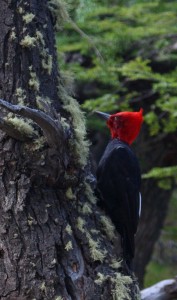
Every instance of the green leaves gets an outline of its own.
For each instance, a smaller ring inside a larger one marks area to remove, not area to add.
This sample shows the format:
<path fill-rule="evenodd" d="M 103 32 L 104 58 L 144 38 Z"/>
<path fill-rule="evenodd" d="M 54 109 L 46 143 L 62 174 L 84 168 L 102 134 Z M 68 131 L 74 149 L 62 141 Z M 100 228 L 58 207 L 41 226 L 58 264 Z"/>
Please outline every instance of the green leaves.
<path fill-rule="evenodd" d="M 165 190 L 171 189 L 172 185 L 172 179 L 175 179 L 176 183 L 177 181 L 177 166 L 171 166 L 169 167 L 159 167 L 151 169 L 150 171 L 142 176 L 143 179 L 154 179 L 158 180 L 158 186 L 163 189 L 167 189 Z"/>
<path fill-rule="evenodd" d="M 160 126 L 159 122 L 158 117 L 155 113 L 155 112 L 152 111 L 148 113 L 144 116 L 144 120 L 149 126 L 150 135 L 155 135 L 159 133 L 160 127 Z"/>
<path fill-rule="evenodd" d="M 169 177 L 176 177 L 177 179 L 177 166 L 172 166 L 170 167 L 158 168 L 154 168 L 148 172 L 149 173 L 143 175 L 144 180 L 145 179 L 152 178 L 159 178 L 163 179 Z"/>
<path fill-rule="evenodd" d="M 130 79 L 131 80 L 144 79 L 149 80 L 153 78 L 153 75 L 151 67 L 147 64 L 151 63 L 149 59 L 144 60 L 140 57 L 136 57 L 135 59 L 130 61 L 127 63 L 125 63 L 119 68 L 118 69 L 121 74 L 122 75 Z"/>
<path fill-rule="evenodd" d="M 107 112 L 113 110 L 118 109 L 117 105 L 117 101 L 118 101 L 119 97 L 118 95 L 110 94 L 104 94 L 103 96 L 96 99 L 97 100 L 91 99 L 86 100 L 82 106 L 85 109 L 90 111 L 95 110 L 99 110 L 103 112 Z"/>
<path fill-rule="evenodd" d="M 64 69 L 70 68 L 75 75 L 76 81 L 84 90 L 84 102 L 82 106 L 85 110 L 90 111 L 97 109 L 104 111 L 111 112 L 123 109 L 129 109 L 128 104 L 133 100 L 144 98 L 148 94 L 155 95 L 153 105 L 150 103 L 145 116 L 145 121 L 149 128 L 149 133 L 154 136 L 162 132 L 167 133 L 177 131 L 177 71 L 174 67 L 177 63 L 177 47 L 176 42 L 177 24 L 176 20 L 177 6 L 177 1 L 171 1 L 169 2 L 160 0 L 150 1 L 119 1 L 119 3 L 113 0 L 67 0 L 71 16 L 78 26 L 90 38 L 86 39 L 68 23 L 65 28 L 59 35 L 58 40 L 58 47 L 60 52 L 66 60 L 71 56 L 70 63 L 64 66 Z M 95 49 L 98 49 L 103 59 L 101 60 L 96 53 Z M 90 88 L 87 88 L 88 83 Z"/>

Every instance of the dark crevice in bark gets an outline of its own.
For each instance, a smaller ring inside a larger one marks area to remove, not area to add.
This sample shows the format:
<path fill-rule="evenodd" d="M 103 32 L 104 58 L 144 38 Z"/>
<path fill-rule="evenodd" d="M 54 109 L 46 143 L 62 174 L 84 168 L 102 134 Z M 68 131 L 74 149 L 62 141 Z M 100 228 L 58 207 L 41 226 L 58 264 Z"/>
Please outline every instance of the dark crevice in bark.
<path fill-rule="evenodd" d="M 66 273 L 65 275 L 65 283 L 68 294 L 70 295 L 72 300 L 80 300 L 80 298 L 77 292 L 75 285 L 74 285 L 72 280 Z"/>
<path fill-rule="evenodd" d="M 8 59 L 7 60 L 8 56 L 8 45 L 10 33 L 10 31 L 5 35 L 4 39 L 3 50 L 3 58 L 2 69 L 4 73 L 4 78 L 5 76 L 5 64 L 7 63 Z"/>
<path fill-rule="evenodd" d="M 2 249 L 0 249 L 0 259 L 3 259 L 4 257 L 4 250 Z"/>
<path fill-rule="evenodd" d="M 16 227 L 17 227 L 18 233 L 18 238 L 20 239 L 19 243 L 20 249 L 17 250 L 19 251 L 18 253 L 17 262 L 17 266 L 18 264 L 23 258 L 24 254 L 26 251 L 26 245 L 20 225 L 18 225 L 18 223 L 15 217 L 15 216 L 14 214 L 14 219 Z M 18 275 L 18 272 L 17 273 Z"/>
<path fill-rule="evenodd" d="M 38 236 L 37 235 L 38 239 L 38 242 L 36 243 L 37 249 L 39 253 L 41 265 L 41 269 L 42 275 L 43 273 L 43 262 L 42 253 L 40 249 L 40 241 Z M 40 277 L 42 278 L 43 275 Z"/>

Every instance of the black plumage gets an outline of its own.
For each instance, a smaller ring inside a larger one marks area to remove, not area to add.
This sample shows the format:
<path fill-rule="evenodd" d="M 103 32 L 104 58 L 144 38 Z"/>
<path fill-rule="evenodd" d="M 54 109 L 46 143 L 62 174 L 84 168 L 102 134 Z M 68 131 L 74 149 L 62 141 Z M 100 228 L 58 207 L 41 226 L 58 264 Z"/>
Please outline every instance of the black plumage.
<path fill-rule="evenodd" d="M 120 235 L 121 235 L 122 239 L 123 256 L 129 267 L 131 267 L 131 263 L 134 256 L 135 247 L 134 244 L 134 236 L 137 230 L 141 203 L 140 202 L 140 192 L 141 178 L 139 164 L 137 159 L 134 153 L 128 144 L 123 142 L 116 138 L 111 140 L 108 144 L 104 153 L 99 163 L 97 171 L 97 190 L 102 206 L 110 217 Z"/>

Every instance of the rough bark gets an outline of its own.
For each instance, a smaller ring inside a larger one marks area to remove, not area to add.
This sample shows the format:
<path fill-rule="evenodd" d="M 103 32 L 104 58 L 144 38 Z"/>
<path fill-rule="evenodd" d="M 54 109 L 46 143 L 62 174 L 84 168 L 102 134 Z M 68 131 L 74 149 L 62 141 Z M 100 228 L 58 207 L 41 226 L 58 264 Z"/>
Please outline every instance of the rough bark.
<path fill-rule="evenodd" d="M 139 225 L 138 231 L 136 236 L 136 240 L 135 267 L 135 271 L 140 283 L 140 286 L 143 286 L 143 280 L 146 268 L 147 265 L 151 257 L 155 243 L 159 237 L 168 209 L 169 202 L 174 188 L 173 184 L 173 180 L 171 178 L 171 188 L 167 190 L 163 189 L 158 186 L 158 181 L 153 179 L 142 180 L 142 197 L 143 201 L 142 206 L 142 212 Z M 136 145 L 135 150 L 137 154 L 140 159 L 142 172 L 143 174 L 147 172 L 155 166 L 160 167 L 172 165 L 176 165 L 176 156 L 173 155 L 173 151 L 175 151 L 175 141 L 173 138 L 173 145 L 171 141 L 173 135 L 165 135 L 152 138 L 148 138 L 146 126 L 144 124 L 144 128 Z"/>
<path fill-rule="evenodd" d="M 118 261 L 120 257 L 120 247 L 119 236 L 115 233 L 111 223 L 105 218 L 104 213 L 98 209 L 91 188 L 92 177 L 88 164 L 79 156 L 84 156 L 87 151 L 85 141 L 80 137 L 83 129 L 76 126 L 80 121 L 81 115 L 75 101 L 65 93 L 58 70 L 53 28 L 55 24 L 54 5 L 49 10 L 49 0 L 32 0 L 26 1 L 9 0 L 1 2 L 0 13 L 0 97 L 8 102 L 1 101 L 0 130 L 0 186 L 1 190 L 0 199 L 0 298 L 12 300 L 37 299 L 78 299 L 136 299 L 139 293 L 137 284 L 133 274 L 128 274 L 123 262 Z"/>

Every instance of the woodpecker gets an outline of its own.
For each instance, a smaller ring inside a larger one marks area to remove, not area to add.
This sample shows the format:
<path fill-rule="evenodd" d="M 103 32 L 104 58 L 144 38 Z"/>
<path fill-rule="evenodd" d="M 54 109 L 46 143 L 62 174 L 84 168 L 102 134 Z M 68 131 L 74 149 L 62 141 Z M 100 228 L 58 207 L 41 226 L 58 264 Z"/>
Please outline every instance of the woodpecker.
<path fill-rule="evenodd" d="M 123 258 L 129 268 L 132 269 L 132 262 L 135 250 L 134 239 L 137 229 L 141 208 L 141 196 L 140 192 L 141 180 L 141 176 L 139 164 L 137 158 L 131 148 L 131 145 L 138 135 L 143 121 L 143 108 L 138 112 L 119 112 L 111 115 L 97 111 L 95 112 L 108 121 L 107 126 L 109 127 L 112 139 L 108 144 L 99 163 L 96 174 L 97 180 L 97 194 L 100 200 L 101 205 L 110 217 L 121 237 L 123 254 Z"/>

